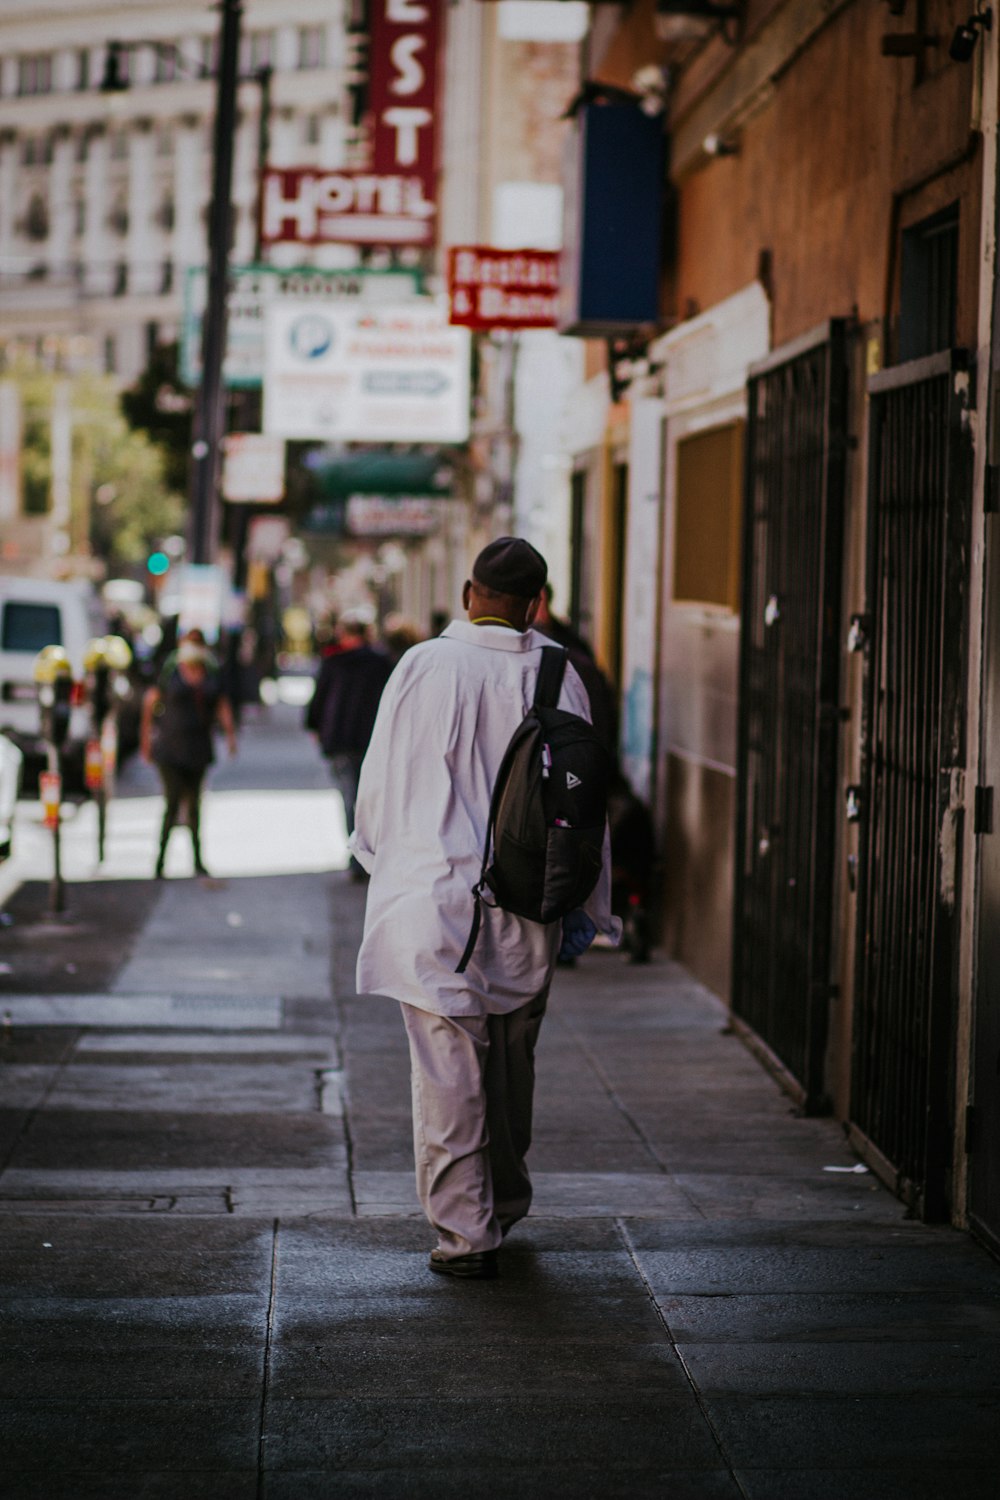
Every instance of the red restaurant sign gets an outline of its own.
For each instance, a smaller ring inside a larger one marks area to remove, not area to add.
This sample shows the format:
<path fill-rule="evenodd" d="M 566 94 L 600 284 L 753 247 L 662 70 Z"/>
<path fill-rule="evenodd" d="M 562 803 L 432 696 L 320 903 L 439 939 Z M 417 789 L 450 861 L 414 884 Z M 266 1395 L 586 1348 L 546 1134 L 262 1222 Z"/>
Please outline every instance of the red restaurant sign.
<path fill-rule="evenodd" d="M 429 246 L 434 243 L 436 206 L 437 118 L 437 84 L 443 0 L 373 0 L 371 8 L 369 96 L 372 138 L 371 169 L 269 168 L 265 171 L 262 196 L 262 244 L 290 242 L 309 245 L 340 243 Z"/>
<path fill-rule="evenodd" d="M 555 327 L 557 319 L 559 252 L 536 250 L 505 250 L 486 247 L 453 247 L 449 250 L 448 271 L 450 306 L 450 323 L 477 330 L 543 328 Z"/>

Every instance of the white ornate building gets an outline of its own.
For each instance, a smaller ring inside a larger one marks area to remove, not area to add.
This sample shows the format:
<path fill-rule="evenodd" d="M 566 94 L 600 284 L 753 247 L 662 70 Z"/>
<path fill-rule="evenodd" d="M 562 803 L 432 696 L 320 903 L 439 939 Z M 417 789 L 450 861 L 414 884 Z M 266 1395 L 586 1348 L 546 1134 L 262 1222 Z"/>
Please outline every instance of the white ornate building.
<path fill-rule="evenodd" d="M 205 263 L 206 212 L 209 198 L 219 12 L 214 6 L 183 0 L 168 6 L 160 0 L 34 0 L 34 4 L 6 0 L 0 7 L 0 345 L 28 345 L 67 366 L 97 368 L 131 380 L 145 365 L 151 343 L 175 336 L 181 312 L 185 270 Z M 255 242 L 261 68 L 272 68 L 269 156 L 275 163 L 349 165 L 356 135 L 351 116 L 363 37 L 351 27 L 347 0 L 246 0 L 243 13 L 238 133 L 234 164 L 234 262 L 252 262 Z M 314 257 L 320 265 L 352 264 L 356 252 L 333 246 Z M 113 43 L 124 89 L 102 91 Z"/>

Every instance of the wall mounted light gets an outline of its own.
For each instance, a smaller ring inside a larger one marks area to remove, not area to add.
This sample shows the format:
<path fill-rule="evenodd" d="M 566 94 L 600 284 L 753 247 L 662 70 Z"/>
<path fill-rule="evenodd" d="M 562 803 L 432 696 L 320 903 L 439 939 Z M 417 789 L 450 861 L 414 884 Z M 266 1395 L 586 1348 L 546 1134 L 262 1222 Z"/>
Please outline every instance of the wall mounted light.
<path fill-rule="evenodd" d="M 639 97 L 639 108 L 650 117 L 664 113 L 671 81 L 670 70 L 656 63 L 641 66 L 631 77 L 631 86 Z"/>
<path fill-rule="evenodd" d="M 978 39 L 978 27 L 987 32 L 992 30 L 992 10 L 987 8 L 970 16 L 967 22 L 957 27 L 953 35 L 948 54 L 953 61 L 966 62 L 971 59 Z"/>

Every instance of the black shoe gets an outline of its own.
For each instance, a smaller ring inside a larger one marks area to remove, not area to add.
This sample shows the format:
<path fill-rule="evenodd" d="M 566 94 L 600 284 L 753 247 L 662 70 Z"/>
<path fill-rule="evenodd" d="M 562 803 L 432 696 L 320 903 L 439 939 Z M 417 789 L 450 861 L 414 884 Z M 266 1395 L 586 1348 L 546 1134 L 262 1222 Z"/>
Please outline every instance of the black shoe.
<path fill-rule="evenodd" d="M 436 1249 L 431 1252 L 428 1264 L 432 1272 L 461 1279 L 497 1279 L 498 1274 L 497 1250 L 491 1250 L 450 1257 L 446 1256 L 442 1251 Z"/>
<path fill-rule="evenodd" d="M 195 863 L 194 872 L 197 877 L 211 878 L 207 869 L 200 861 Z"/>

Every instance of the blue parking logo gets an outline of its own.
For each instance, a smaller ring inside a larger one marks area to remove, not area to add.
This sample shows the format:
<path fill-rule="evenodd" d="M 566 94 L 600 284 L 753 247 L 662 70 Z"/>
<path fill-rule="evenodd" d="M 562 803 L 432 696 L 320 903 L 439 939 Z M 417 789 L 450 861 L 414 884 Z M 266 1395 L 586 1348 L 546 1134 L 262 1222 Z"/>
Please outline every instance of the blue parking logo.
<path fill-rule="evenodd" d="M 301 358 L 307 360 L 317 360 L 329 351 L 334 341 L 334 331 L 332 323 L 326 318 L 316 313 L 307 313 L 296 319 L 292 324 L 289 331 L 289 339 L 292 350 Z"/>

